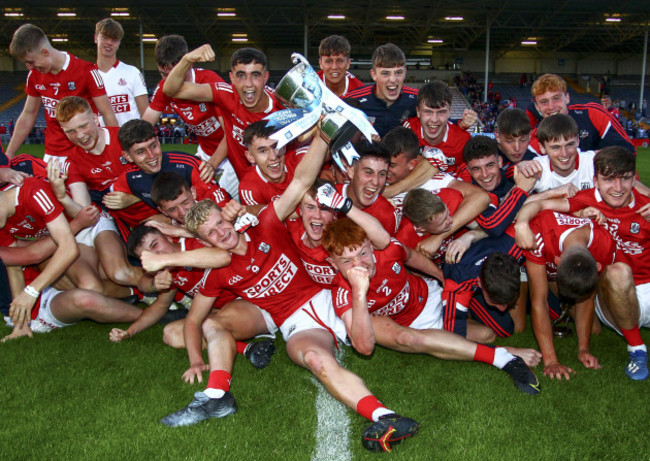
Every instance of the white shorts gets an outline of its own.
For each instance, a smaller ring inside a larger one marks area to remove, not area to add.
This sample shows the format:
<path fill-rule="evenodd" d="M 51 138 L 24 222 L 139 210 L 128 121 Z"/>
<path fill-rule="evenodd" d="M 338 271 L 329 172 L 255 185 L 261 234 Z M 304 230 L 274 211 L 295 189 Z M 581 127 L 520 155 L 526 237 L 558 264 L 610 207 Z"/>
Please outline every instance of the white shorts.
<path fill-rule="evenodd" d="M 55 296 L 63 292 L 51 287 L 47 287 L 41 292 L 40 299 L 40 305 L 38 314 L 36 319 L 32 320 L 30 323 L 30 327 L 34 333 L 45 333 L 56 329 L 74 325 L 72 324 L 67 324 L 60 321 L 51 313 L 51 304 Z"/>
<path fill-rule="evenodd" d="M 118 234 L 118 231 L 112 218 L 108 215 L 102 212 L 97 223 L 93 226 L 82 230 L 74 237 L 78 244 L 82 244 L 94 248 L 94 241 L 99 234 L 104 231 L 112 231 Z"/>
<path fill-rule="evenodd" d="M 640 313 L 638 323 L 638 327 L 650 327 L 650 283 L 638 285 L 635 288 L 637 300 L 639 304 Z M 598 296 L 595 297 L 595 311 L 598 317 L 601 322 L 621 335 L 622 334 L 619 328 L 608 321 L 605 317 L 601 309 Z"/>
<path fill-rule="evenodd" d="M 331 294 L 330 290 L 324 289 L 314 296 L 306 303 L 301 306 L 290 316 L 289 316 L 279 328 L 286 342 L 295 334 L 310 329 L 322 329 L 328 331 L 336 338 L 347 344 L 347 334 L 344 322 L 335 313 L 332 302 Z"/>
<path fill-rule="evenodd" d="M 408 327 L 419 330 L 428 329 L 443 329 L 443 315 L 442 292 L 442 288 L 438 282 L 434 279 L 424 278 L 429 290 L 427 301 L 421 313 Z"/>
<path fill-rule="evenodd" d="M 273 335 L 278 331 L 278 328 L 273 320 L 271 316 L 267 311 L 256 306 L 262 315 L 266 324 L 268 332 Z"/>

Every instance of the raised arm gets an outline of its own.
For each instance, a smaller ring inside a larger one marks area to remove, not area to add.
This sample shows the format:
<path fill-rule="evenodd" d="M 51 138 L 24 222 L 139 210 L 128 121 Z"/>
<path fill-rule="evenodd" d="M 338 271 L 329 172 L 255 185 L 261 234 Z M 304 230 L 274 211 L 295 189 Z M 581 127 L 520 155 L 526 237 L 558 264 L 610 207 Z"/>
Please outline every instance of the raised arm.
<path fill-rule="evenodd" d="M 205 44 L 200 47 L 185 54 L 171 71 L 165 80 L 163 91 L 165 95 L 176 98 L 204 102 L 212 101 L 212 91 L 209 84 L 198 84 L 190 82 L 185 82 L 185 75 L 195 62 L 203 62 L 214 61 L 215 57 L 214 52 L 209 44 Z"/>
<path fill-rule="evenodd" d="M 317 134 L 313 139 L 308 151 L 302 159 L 295 170 L 293 179 L 282 195 L 276 200 L 272 202 L 276 213 L 280 220 L 283 221 L 293 213 L 304 194 L 317 178 L 322 166 L 328 152 L 328 144 Z"/>

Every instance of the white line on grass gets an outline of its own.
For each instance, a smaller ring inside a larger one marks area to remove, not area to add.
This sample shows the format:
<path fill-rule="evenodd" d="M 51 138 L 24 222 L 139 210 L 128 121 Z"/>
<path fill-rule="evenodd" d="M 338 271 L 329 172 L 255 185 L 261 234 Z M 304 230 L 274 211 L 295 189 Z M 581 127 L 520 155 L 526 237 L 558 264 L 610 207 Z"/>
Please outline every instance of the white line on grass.
<path fill-rule="evenodd" d="M 328 392 L 317 379 L 312 378 L 312 382 L 317 386 L 318 390 L 315 403 L 317 414 L 317 426 L 315 435 L 316 443 L 312 457 L 312 461 L 346 461 L 351 459 L 349 444 L 350 423 L 349 412 L 346 406 L 331 396 Z M 342 364 L 344 352 L 342 346 L 336 353 L 337 361 Z"/>

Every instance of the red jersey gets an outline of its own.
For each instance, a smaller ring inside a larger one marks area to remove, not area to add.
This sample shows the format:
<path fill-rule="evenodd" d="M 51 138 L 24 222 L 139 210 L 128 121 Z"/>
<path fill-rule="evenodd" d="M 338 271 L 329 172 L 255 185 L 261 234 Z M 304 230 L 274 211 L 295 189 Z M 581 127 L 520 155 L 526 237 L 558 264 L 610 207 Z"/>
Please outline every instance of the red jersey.
<path fill-rule="evenodd" d="M 19 154 L 11 159 L 9 162 L 9 167 L 15 170 L 24 172 L 32 176 L 48 181 L 47 172 L 47 164 L 40 158 L 27 154 Z M 79 175 L 77 171 L 71 168 L 70 162 L 64 162 L 64 169 L 68 171 L 68 176 L 65 182 L 67 186 L 76 182 L 84 182 L 83 178 Z"/>
<path fill-rule="evenodd" d="M 219 115 L 214 104 L 210 103 L 171 98 L 165 95 L 162 90 L 165 80 L 161 80 L 154 91 L 150 105 L 153 110 L 160 112 L 175 112 L 196 135 L 200 147 L 210 157 L 216 150 L 224 135 L 223 129 L 218 119 Z M 199 84 L 210 84 L 224 81 L 219 75 L 210 70 L 198 68 L 191 70 L 191 82 Z"/>
<path fill-rule="evenodd" d="M 308 147 L 304 147 L 296 151 L 287 152 L 285 155 L 285 177 L 284 181 L 277 183 L 269 182 L 263 175 L 258 166 L 249 169 L 240 180 L 239 187 L 239 194 L 241 202 L 246 205 L 268 204 L 280 197 L 292 181 L 295 169 L 302 158 L 303 154 L 307 153 Z"/>
<path fill-rule="evenodd" d="M 213 83 L 211 86 L 213 101 L 222 117 L 224 124 L 224 136 L 226 137 L 228 145 L 228 157 L 233 167 L 238 178 L 242 178 L 251 165 L 246 159 L 244 153 L 246 149 L 243 139 L 243 132 L 250 124 L 261 120 L 272 112 L 284 109 L 282 105 L 276 101 L 273 94 L 270 89 L 265 88 L 265 92 L 269 99 L 269 105 L 265 110 L 255 113 L 249 111 L 242 103 L 237 92 L 230 84 L 224 83 Z"/>
<path fill-rule="evenodd" d="M 370 206 L 363 208 L 363 211 L 374 217 L 378 220 L 391 236 L 395 236 L 400 225 L 401 215 L 391 202 L 380 194 Z M 348 184 L 337 184 L 335 185 L 337 192 L 338 192 L 345 197 L 349 197 L 347 193 Z"/>
<path fill-rule="evenodd" d="M 88 100 L 95 113 L 98 113 L 91 98 L 106 95 L 103 81 L 98 70 L 92 64 L 65 52 L 66 60 L 60 72 L 55 75 L 50 73 L 45 74 L 33 69 L 28 73 L 25 91 L 28 96 L 40 97 L 43 104 L 46 123 L 45 150 L 46 154 L 58 156 L 66 156 L 73 145 L 68 139 L 57 121 L 55 116 L 56 106 L 63 97 L 70 96 L 78 96 Z"/>
<path fill-rule="evenodd" d="M 200 290 L 201 287 L 205 282 L 212 269 L 205 269 L 190 267 L 178 267 L 170 270 L 173 277 L 172 283 L 174 287 L 193 299 Z M 180 238 L 179 243 L 182 251 L 189 251 L 205 247 L 198 239 L 190 238 Z M 226 291 L 218 298 L 213 307 L 218 308 L 237 298 L 231 293 Z"/>
<path fill-rule="evenodd" d="M 412 117 L 403 123 L 403 126 L 411 129 L 418 137 L 421 146 L 430 146 L 435 147 L 441 150 L 447 158 L 448 168 L 447 172 L 454 174 L 457 169 L 463 164 L 463 148 L 467 142 L 471 137 L 469 133 L 451 122 L 447 122 L 447 130 L 441 142 L 434 146 L 430 144 L 425 140 L 420 121 L 418 117 Z"/>
<path fill-rule="evenodd" d="M 365 86 L 365 84 L 348 71 L 346 71 L 345 80 L 345 88 L 343 94 L 339 97 L 345 98 L 348 93 L 358 88 Z M 317 74 L 321 80 L 326 84 L 323 70 L 318 70 Z"/>
<path fill-rule="evenodd" d="M 304 267 L 311 278 L 316 284 L 325 289 L 334 289 L 333 280 L 338 271 L 329 261 L 329 255 L 320 244 L 317 248 L 311 248 L 304 243 L 303 238 L 305 235 L 305 229 L 301 218 L 287 220 L 286 225 L 289 231 L 292 240 L 298 250 Z"/>
<path fill-rule="evenodd" d="M 393 239 L 386 249 L 374 251 L 376 271 L 371 280 L 366 298 L 369 312 L 371 316 L 388 316 L 401 326 L 409 326 L 421 313 L 428 299 L 428 288 L 424 279 L 415 275 L 408 273 L 404 265 L 407 258 L 406 250 L 399 242 Z M 340 316 L 352 307 L 352 290 L 347 280 L 339 272 L 334 279 L 334 283 L 337 287 L 333 292 L 333 301 L 335 312 Z"/>
<path fill-rule="evenodd" d="M 119 127 L 106 127 L 102 129 L 100 136 L 104 136 L 105 142 L 105 147 L 101 154 L 97 155 L 88 152 L 75 145 L 68 153 L 68 161 L 71 165 L 69 171 L 79 175 L 87 185 L 89 190 L 102 191 L 106 189 L 117 180 L 118 177 L 127 171 L 130 167 L 129 162 L 122 156 L 122 147 L 119 141 L 118 136 Z"/>
<path fill-rule="evenodd" d="M 303 268 L 299 254 L 292 242 L 288 230 L 279 219 L 273 206 L 271 205 L 261 211 L 258 216 L 259 224 L 249 229 L 243 237 L 248 243 L 245 255 L 232 254 L 230 266 L 212 270 L 200 292 L 207 297 L 218 297 L 223 289 L 227 289 L 267 311 L 272 317 L 276 325 L 280 327 L 286 319 L 321 290 L 311 279 Z"/>
<path fill-rule="evenodd" d="M 417 244 L 431 235 L 419 232 L 414 224 L 405 216 L 403 216 L 396 237 L 402 243 L 411 248 L 415 248 Z M 446 188 L 442 188 L 434 194 L 439 196 L 447 206 L 451 217 L 453 215 L 463 200 L 462 194 L 454 189 Z M 466 231 L 460 230 L 455 234 L 450 236 L 444 240 L 438 250 L 431 259 L 437 264 L 442 263 L 448 246 L 454 239 L 456 235 L 461 235 Z"/>
<path fill-rule="evenodd" d="M 568 199 L 571 213 L 589 206 L 595 207 L 605 215 L 606 219 L 604 226 L 610 233 L 616 242 L 617 250 L 615 261 L 628 264 L 632 270 L 636 285 L 650 283 L 650 249 L 647 245 L 650 240 L 650 223 L 645 221 L 637 211 L 650 202 L 649 198 L 632 189 L 632 202 L 627 207 L 612 208 L 603 200 L 597 188 L 580 191 L 573 197 Z"/>
<path fill-rule="evenodd" d="M 16 238 L 36 238 L 48 235 L 47 225 L 63 213 L 63 207 L 56 198 L 49 184 L 43 180 L 35 177 L 23 179 L 23 186 L 7 186 L 4 191 L 16 187 L 17 191 L 15 214 L 8 218 L 4 226 L 0 231 L 0 246 L 10 246 Z"/>
<path fill-rule="evenodd" d="M 539 265 L 546 265 L 548 279 L 554 281 L 557 275 L 557 268 L 555 262 L 555 258 L 561 255 L 565 238 L 574 230 L 589 225 L 591 229 L 588 249 L 597 262 L 601 264 L 603 269 L 608 265 L 613 263 L 616 253 L 616 244 L 607 230 L 586 218 L 579 218 L 545 209 L 530 222 L 530 226 L 535 235 L 537 247 L 534 251 L 524 251 L 524 256 L 527 260 Z"/>

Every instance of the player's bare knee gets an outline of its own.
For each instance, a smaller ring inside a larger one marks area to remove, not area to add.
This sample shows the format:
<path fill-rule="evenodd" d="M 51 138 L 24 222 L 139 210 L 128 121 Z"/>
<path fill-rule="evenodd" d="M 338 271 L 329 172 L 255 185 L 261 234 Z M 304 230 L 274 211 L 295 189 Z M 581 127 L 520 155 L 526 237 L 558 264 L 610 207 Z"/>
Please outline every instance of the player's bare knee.
<path fill-rule="evenodd" d="M 74 290 L 72 297 L 72 305 L 76 311 L 84 316 L 87 316 L 95 311 L 99 304 L 101 295 L 95 291 L 83 289 Z"/>
<path fill-rule="evenodd" d="M 399 346 L 413 350 L 421 350 L 424 344 L 424 337 L 415 330 L 408 328 L 404 328 L 399 330 L 396 334 L 394 339 Z"/>
<path fill-rule="evenodd" d="M 176 321 L 166 325 L 163 329 L 163 342 L 167 345 L 173 348 L 181 349 L 185 347 L 182 326 L 180 329 Z"/>
<path fill-rule="evenodd" d="M 84 290 L 92 291 L 100 294 L 104 294 L 104 287 L 100 280 L 94 277 L 85 277 L 77 280 L 77 288 Z"/>
<path fill-rule="evenodd" d="M 603 280 L 610 289 L 615 289 L 618 291 L 622 291 L 630 289 L 634 287 L 634 282 L 631 268 L 627 264 L 621 263 L 614 263 L 606 268 L 603 275 Z"/>
<path fill-rule="evenodd" d="M 332 354 L 328 354 L 321 349 L 316 348 L 314 349 L 310 349 L 304 352 L 303 357 L 305 364 L 309 369 L 318 379 L 322 381 L 328 377 L 332 368 L 337 363 Z"/>

